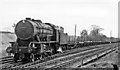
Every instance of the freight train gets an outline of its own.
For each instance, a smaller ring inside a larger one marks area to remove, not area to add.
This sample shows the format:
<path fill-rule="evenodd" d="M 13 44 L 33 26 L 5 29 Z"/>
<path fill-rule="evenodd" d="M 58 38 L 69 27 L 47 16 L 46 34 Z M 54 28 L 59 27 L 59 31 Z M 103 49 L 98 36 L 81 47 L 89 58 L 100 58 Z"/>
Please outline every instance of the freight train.
<path fill-rule="evenodd" d="M 17 62 L 18 60 L 22 60 L 22 62 L 29 62 L 33 61 L 33 62 L 37 59 L 43 59 L 45 57 L 50 56 L 57 53 L 59 51 L 61 51 L 61 53 L 63 48 L 64 50 L 68 49 L 70 45 L 73 46 L 76 44 L 74 43 L 73 43 L 75 39 L 70 36 L 69 37 L 67 33 L 64 33 L 64 28 L 60 26 L 57 26 L 53 24 L 49 23 L 44 23 L 40 20 L 30 19 L 32 18 L 27 18 L 25 19 L 20 21 L 16 24 L 15 29 L 15 33 L 17 37 L 17 38 L 16 42 L 9 42 L 11 43 L 11 47 L 9 47 L 5 50 L 9 53 L 15 54 L 14 55 L 14 61 Z M 90 44 L 85 44 L 81 43 L 81 46 L 93 45 L 92 41 Z M 103 43 L 102 41 L 101 43 Z M 73 48 L 75 48 L 74 46 Z"/>

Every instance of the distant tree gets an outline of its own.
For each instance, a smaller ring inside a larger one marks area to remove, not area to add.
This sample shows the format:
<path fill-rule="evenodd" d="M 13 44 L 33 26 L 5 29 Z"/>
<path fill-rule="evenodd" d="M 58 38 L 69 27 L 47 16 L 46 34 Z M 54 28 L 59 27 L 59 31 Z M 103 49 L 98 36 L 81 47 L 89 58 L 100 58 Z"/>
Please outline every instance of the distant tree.
<path fill-rule="evenodd" d="M 87 30 L 83 29 L 81 33 L 80 32 L 81 36 L 81 37 L 88 36 L 88 34 Z"/>
<path fill-rule="evenodd" d="M 86 29 L 83 29 L 80 34 L 81 35 L 80 40 L 83 41 L 87 41 L 88 39 L 88 33 Z"/>
<path fill-rule="evenodd" d="M 104 30 L 104 29 L 96 25 L 91 25 L 91 30 L 89 35 L 88 32 L 86 29 L 83 29 L 80 33 L 80 35 L 77 39 L 78 43 L 80 41 L 104 41 L 108 40 L 108 37 L 105 35 L 99 32 L 103 30 Z"/>
<path fill-rule="evenodd" d="M 90 40 L 95 41 L 101 41 L 102 40 L 102 36 L 105 37 L 104 35 L 99 32 L 103 30 L 104 29 L 100 27 L 95 25 L 91 25 L 91 29 L 92 29 L 90 32 L 89 36 Z"/>
<path fill-rule="evenodd" d="M 92 29 L 90 33 L 90 35 L 91 35 L 95 36 L 100 34 L 100 31 L 104 30 L 102 29 L 104 28 L 100 28 L 100 27 L 95 25 L 91 25 L 91 29 Z"/>
<path fill-rule="evenodd" d="M 98 35 L 99 42 L 100 41 L 106 41 L 107 37 L 108 36 L 104 35 L 102 33 Z"/>

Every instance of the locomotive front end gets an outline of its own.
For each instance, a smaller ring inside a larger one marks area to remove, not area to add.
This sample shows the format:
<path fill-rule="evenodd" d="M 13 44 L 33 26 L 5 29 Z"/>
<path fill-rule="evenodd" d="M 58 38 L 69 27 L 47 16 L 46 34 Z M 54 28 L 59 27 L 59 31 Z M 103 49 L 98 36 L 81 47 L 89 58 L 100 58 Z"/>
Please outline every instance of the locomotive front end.
<path fill-rule="evenodd" d="M 16 34 L 18 38 L 23 39 L 23 40 L 31 38 L 34 34 L 34 28 L 32 24 L 33 23 L 28 22 L 30 21 L 24 20 L 22 20 L 18 22 L 15 28 L 15 34 Z"/>

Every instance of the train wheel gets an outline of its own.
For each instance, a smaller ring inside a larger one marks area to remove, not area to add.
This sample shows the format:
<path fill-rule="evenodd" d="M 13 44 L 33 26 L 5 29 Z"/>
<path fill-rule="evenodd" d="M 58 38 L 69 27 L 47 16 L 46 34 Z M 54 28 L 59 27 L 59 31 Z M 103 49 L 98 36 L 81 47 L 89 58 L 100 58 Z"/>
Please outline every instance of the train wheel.
<path fill-rule="evenodd" d="M 17 62 L 17 61 L 19 58 L 19 54 L 17 53 L 14 54 L 14 59 L 13 59 L 16 64 Z"/>
<path fill-rule="evenodd" d="M 31 62 L 35 62 L 35 55 L 32 53 L 30 56 L 30 58 Z"/>
<path fill-rule="evenodd" d="M 24 55 L 24 59 L 23 57 L 22 62 L 26 63 L 29 62 L 30 62 L 30 54 L 29 53 L 25 53 Z"/>
<path fill-rule="evenodd" d="M 45 54 L 43 53 L 41 53 L 40 59 L 43 60 L 45 58 Z"/>
<path fill-rule="evenodd" d="M 22 63 L 27 63 L 28 61 L 28 59 L 26 58 L 28 58 L 26 53 L 25 53 L 20 56 L 22 56 L 21 60 L 22 58 Z"/>
<path fill-rule="evenodd" d="M 41 55 L 39 59 L 40 59 L 41 61 L 42 57 Z"/>

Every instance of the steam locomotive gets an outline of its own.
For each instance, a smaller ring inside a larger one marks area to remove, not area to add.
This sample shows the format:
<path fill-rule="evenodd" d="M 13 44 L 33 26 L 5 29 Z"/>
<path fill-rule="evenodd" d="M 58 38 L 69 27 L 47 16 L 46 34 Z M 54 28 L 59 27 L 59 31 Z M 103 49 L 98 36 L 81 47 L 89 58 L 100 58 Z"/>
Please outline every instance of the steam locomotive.
<path fill-rule="evenodd" d="M 18 60 L 22 60 L 22 62 L 29 61 L 34 61 L 39 58 L 41 59 L 47 56 L 49 56 L 58 52 L 58 51 L 62 51 L 61 47 L 59 46 L 66 46 L 67 48 L 68 42 L 68 37 L 67 33 L 64 33 L 64 28 L 50 23 L 42 23 L 42 21 L 41 20 L 37 20 L 29 18 L 24 19 L 26 20 L 22 20 L 17 23 L 15 29 L 15 33 L 17 37 L 17 38 L 16 42 L 10 42 L 12 46 L 13 47 L 8 47 L 6 51 L 9 53 L 13 53 L 14 55 L 14 61 L 17 62 Z"/>
<path fill-rule="evenodd" d="M 22 60 L 22 62 L 33 62 L 38 59 L 42 59 L 46 57 L 50 56 L 57 53 L 58 52 L 62 52 L 62 50 L 72 48 L 76 48 L 80 46 L 84 46 L 95 45 L 108 43 L 110 42 L 93 42 L 75 43 L 75 39 L 74 36 L 68 36 L 68 34 L 66 33 L 64 33 L 64 28 L 60 26 L 57 26 L 53 24 L 49 23 L 44 23 L 40 20 L 30 19 L 32 18 L 27 18 L 25 19 L 20 21 L 16 24 L 15 29 L 15 33 L 17 37 L 17 38 L 16 42 L 9 42 L 11 43 L 11 47 L 9 47 L 6 49 L 7 53 L 11 53 L 14 54 L 14 58 L 13 58 L 16 63 L 18 60 Z M 75 45 L 78 44 L 80 45 L 78 46 L 72 47 Z M 73 46 L 71 47 L 69 46 Z"/>

